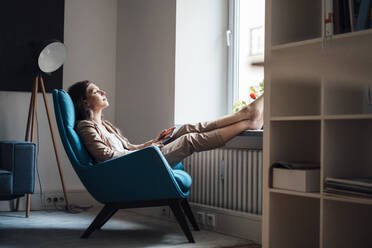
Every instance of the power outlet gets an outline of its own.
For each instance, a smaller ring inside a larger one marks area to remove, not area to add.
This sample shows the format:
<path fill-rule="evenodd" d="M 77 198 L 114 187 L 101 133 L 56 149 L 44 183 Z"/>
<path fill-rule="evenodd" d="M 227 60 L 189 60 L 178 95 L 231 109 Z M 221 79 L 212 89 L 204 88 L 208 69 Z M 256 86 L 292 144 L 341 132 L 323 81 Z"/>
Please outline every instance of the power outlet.
<path fill-rule="evenodd" d="M 205 221 L 205 216 L 206 218 L 205 212 L 198 211 L 197 213 L 196 211 L 196 222 L 201 225 L 204 226 L 206 224 Z"/>
<path fill-rule="evenodd" d="M 60 206 L 64 206 L 65 205 L 65 201 L 64 194 L 62 193 L 46 193 L 44 196 L 44 204 L 45 208 L 49 209 L 53 209 Z"/>
<path fill-rule="evenodd" d="M 161 216 L 168 217 L 169 219 L 170 215 L 170 209 L 167 207 L 162 207 L 161 210 Z"/>
<path fill-rule="evenodd" d="M 216 224 L 216 218 L 215 214 L 206 214 L 206 226 L 210 227 L 211 228 L 215 228 Z"/>

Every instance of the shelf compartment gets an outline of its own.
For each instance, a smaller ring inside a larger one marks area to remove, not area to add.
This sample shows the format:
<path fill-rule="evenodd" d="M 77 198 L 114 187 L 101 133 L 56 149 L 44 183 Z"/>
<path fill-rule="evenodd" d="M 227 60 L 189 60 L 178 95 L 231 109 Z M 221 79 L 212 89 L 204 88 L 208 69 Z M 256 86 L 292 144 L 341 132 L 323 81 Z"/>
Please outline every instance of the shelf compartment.
<path fill-rule="evenodd" d="M 355 82 L 357 81 L 339 80 L 329 80 L 324 83 L 324 112 L 326 116 L 330 117 L 333 115 L 350 115 L 348 116 L 357 115 L 360 117 L 360 115 L 372 114 L 372 85 L 371 81 L 367 82 L 363 81 Z M 370 97 L 369 98 L 368 93 L 371 93 Z"/>
<path fill-rule="evenodd" d="M 324 221 L 323 247 L 332 248 L 345 248 L 354 247 L 367 248 L 372 247 L 371 225 L 372 221 L 372 216 L 371 214 L 372 206 L 368 205 L 356 204 L 344 202 L 340 202 L 326 199 L 324 202 L 324 216 L 323 223 Z"/>
<path fill-rule="evenodd" d="M 270 226 L 269 230 L 270 234 L 270 247 L 277 248 L 299 248 L 297 247 L 306 248 L 310 248 L 319 247 L 320 209 L 320 201 L 319 199 L 283 194 L 270 194 Z"/>
<path fill-rule="evenodd" d="M 372 143 L 372 119 L 352 119 L 350 120 L 325 120 L 324 127 L 324 166 L 323 164 L 324 177 L 372 177 L 372 155 L 371 151 Z"/>
<path fill-rule="evenodd" d="M 315 0 L 311 1 L 305 0 L 276 0 L 271 2 L 271 7 L 272 13 L 271 22 L 272 42 L 272 46 L 276 45 L 299 41 L 322 37 L 321 36 L 322 4 L 322 0 Z"/>
<path fill-rule="evenodd" d="M 270 146 L 270 164 L 276 161 L 286 161 L 293 162 L 298 161 L 316 163 L 320 163 L 320 129 L 321 121 L 308 120 L 310 121 L 279 121 L 271 122 Z"/>
<path fill-rule="evenodd" d="M 307 78 L 319 76 L 324 69 L 324 62 L 320 64 L 319 60 L 322 56 L 323 51 L 322 47 L 322 43 L 320 38 L 313 39 L 304 41 L 289 43 L 272 47 L 270 56 L 270 60 L 267 64 L 272 72 L 272 75 L 275 74 L 279 75 L 284 78 L 285 77 L 291 78 L 296 77 L 298 78 L 297 82 L 300 83 L 304 77 Z"/>
<path fill-rule="evenodd" d="M 268 190 L 272 193 L 282 194 L 287 195 L 291 195 L 304 197 L 313 198 L 320 198 L 321 196 L 321 194 L 320 193 L 316 193 L 302 192 L 289 190 L 277 189 L 271 188 Z"/>
<path fill-rule="evenodd" d="M 305 116 L 320 115 L 321 113 L 320 101 L 321 97 L 321 80 L 316 77 L 303 78 L 291 77 L 293 78 L 286 77 L 282 78 L 280 75 L 273 75 L 271 83 L 271 116 L 274 117 L 299 116 Z"/>

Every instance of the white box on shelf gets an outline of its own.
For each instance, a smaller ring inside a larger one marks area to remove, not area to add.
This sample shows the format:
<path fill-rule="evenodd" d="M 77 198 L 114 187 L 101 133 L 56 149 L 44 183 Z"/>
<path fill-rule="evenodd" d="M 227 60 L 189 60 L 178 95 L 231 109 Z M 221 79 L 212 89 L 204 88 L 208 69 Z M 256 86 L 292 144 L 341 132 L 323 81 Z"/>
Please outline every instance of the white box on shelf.
<path fill-rule="evenodd" d="M 295 169 L 277 168 L 273 168 L 273 188 L 281 189 L 298 191 L 305 192 L 320 192 L 320 169 Z"/>

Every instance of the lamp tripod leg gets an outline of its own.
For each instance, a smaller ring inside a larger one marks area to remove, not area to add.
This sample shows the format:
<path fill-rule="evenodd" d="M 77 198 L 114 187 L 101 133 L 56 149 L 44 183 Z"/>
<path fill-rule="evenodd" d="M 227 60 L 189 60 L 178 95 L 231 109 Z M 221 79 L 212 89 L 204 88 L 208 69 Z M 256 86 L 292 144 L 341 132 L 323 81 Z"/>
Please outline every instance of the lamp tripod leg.
<path fill-rule="evenodd" d="M 34 135 L 35 115 L 37 103 L 38 82 L 38 76 L 36 76 L 34 85 L 30 101 L 28 117 L 26 129 L 25 141 L 29 141 L 33 142 L 34 140 Z M 30 215 L 30 194 L 26 194 L 26 217 L 27 219 Z M 17 211 L 19 207 L 19 198 L 17 198 L 16 207 Z M 30 130 L 31 132 L 31 138 L 30 135 Z"/>
<path fill-rule="evenodd" d="M 32 113 L 31 130 L 31 136 L 29 140 L 29 141 L 34 142 L 34 130 L 36 114 L 37 107 L 37 103 L 38 85 L 38 81 L 39 77 L 37 76 L 35 80 L 35 85 L 33 93 L 34 94 L 33 98 L 32 107 Z"/>
<path fill-rule="evenodd" d="M 45 89 L 43 79 L 40 75 L 41 90 L 42 88 L 43 97 L 46 110 L 49 124 L 51 134 L 54 148 L 56 158 L 59 172 L 60 177 L 62 185 L 64 195 L 66 204 L 66 209 L 69 210 L 69 202 L 65 186 L 64 181 L 63 174 L 61 166 L 60 160 L 57 149 L 54 132 L 52 126 L 50 115 L 50 113 L 47 101 Z"/>
<path fill-rule="evenodd" d="M 35 79 L 35 82 L 32 91 L 30 100 L 28 116 L 27 124 L 26 128 L 25 141 L 29 141 L 29 136 L 31 125 L 31 119 L 33 116 L 33 110 L 34 98 L 35 94 L 34 93 L 37 82 L 37 79 Z"/>

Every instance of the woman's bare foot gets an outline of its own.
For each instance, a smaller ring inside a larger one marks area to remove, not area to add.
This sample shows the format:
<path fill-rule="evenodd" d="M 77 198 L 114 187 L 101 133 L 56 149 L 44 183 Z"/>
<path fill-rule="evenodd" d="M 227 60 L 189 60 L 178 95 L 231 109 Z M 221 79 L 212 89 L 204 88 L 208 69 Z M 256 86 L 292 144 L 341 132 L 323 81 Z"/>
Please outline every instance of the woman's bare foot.
<path fill-rule="evenodd" d="M 245 130 L 260 130 L 263 126 L 263 119 L 262 114 L 261 116 L 255 119 L 247 119 L 242 121 L 246 126 Z"/>
<path fill-rule="evenodd" d="M 263 117 L 263 95 L 262 95 L 253 102 L 243 108 L 237 112 L 220 118 L 216 120 L 217 128 L 221 128 L 246 120 L 258 121 L 259 123 L 261 119 L 263 124 L 262 115 Z"/>
<path fill-rule="evenodd" d="M 242 120 L 249 120 L 261 122 L 261 120 L 263 124 L 263 110 L 264 104 L 263 99 L 264 101 L 263 93 L 262 95 L 255 100 L 255 101 L 244 107 L 240 110 L 237 113 L 241 116 Z"/>

